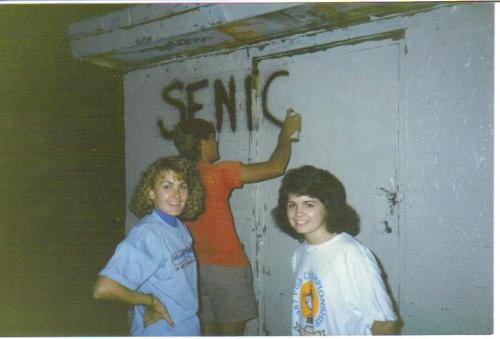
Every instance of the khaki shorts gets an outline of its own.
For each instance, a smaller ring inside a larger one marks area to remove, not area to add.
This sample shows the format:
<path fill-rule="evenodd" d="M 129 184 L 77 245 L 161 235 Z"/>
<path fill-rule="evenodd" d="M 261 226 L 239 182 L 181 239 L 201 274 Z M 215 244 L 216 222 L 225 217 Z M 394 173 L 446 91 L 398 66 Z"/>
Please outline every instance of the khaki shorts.
<path fill-rule="evenodd" d="M 205 264 L 200 264 L 199 274 L 200 280 L 200 318 L 202 322 L 230 323 L 249 320 L 257 317 L 257 310 L 255 298 L 252 285 L 252 273 L 249 266 L 244 267 L 234 266 L 224 266 Z"/>

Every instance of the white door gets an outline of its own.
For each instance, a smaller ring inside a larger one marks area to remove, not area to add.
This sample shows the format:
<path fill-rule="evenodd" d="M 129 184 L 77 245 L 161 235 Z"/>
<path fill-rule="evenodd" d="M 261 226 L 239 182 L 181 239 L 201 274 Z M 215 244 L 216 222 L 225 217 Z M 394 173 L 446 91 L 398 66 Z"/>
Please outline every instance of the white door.
<path fill-rule="evenodd" d="M 387 39 L 334 46 L 320 50 L 303 52 L 299 51 L 256 60 L 260 80 L 259 88 L 264 89 L 264 80 L 279 71 L 287 71 L 288 75 L 276 77 L 269 85 L 266 100 L 269 112 L 281 120 L 287 108 L 292 107 L 303 116 L 303 127 L 299 142 L 293 145 L 292 158 L 288 168 L 309 164 L 330 170 L 342 181 L 346 189 L 349 204 L 358 212 L 361 222 L 357 239 L 370 248 L 383 265 L 392 294 L 397 302 L 399 279 L 399 234 L 397 193 L 398 183 L 398 111 L 400 100 L 400 59 L 403 54 L 402 41 Z M 298 242 L 278 230 L 271 216 L 271 211 L 277 204 L 277 194 L 281 178 L 259 184 L 258 191 L 263 223 L 260 233 L 257 257 L 257 286 L 260 304 L 260 335 L 290 335 L 291 292 L 292 288 L 290 257 Z M 260 128 L 257 149 L 264 159 L 272 152 L 279 130 L 269 119 L 263 118 Z M 263 99 L 260 95 L 256 101 L 260 105 Z"/>

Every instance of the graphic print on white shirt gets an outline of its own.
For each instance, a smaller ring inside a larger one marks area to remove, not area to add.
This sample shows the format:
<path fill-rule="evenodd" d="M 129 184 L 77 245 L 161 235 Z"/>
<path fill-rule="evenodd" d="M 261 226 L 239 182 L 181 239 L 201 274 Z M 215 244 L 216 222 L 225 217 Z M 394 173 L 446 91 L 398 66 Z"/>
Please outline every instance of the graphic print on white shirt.
<path fill-rule="evenodd" d="M 322 324 L 326 319 L 326 309 L 323 285 L 317 275 L 313 272 L 305 272 L 302 276 L 297 278 L 293 291 L 293 310 L 296 314 L 296 319 L 301 319 L 305 325 L 303 326 L 298 322 L 294 323 L 294 328 L 301 336 L 314 335 L 326 335 L 325 330 L 313 330 L 316 328 L 322 328 Z"/>
<path fill-rule="evenodd" d="M 297 248 L 292 256 L 292 269 L 294 277 L 294 283 L 292 293 L 292 335 L 371 335 L 371 328 L 375 320 L 381 321 L 396 320 L 396 316 L 392 308 L 392 304 L 381 276 L 381 272 L 375 258 L 367 248 L 345 232 L 324 243 L 317 245 L 310 245 L 306 241 Z"/>

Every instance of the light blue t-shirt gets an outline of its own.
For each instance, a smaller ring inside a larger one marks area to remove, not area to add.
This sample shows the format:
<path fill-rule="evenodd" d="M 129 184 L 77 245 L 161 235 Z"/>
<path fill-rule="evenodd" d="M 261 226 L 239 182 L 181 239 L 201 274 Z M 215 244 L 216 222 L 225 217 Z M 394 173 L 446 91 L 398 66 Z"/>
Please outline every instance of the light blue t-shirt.
<path fill-rule="evenodd" d="M 165 320 L 161 320 L 154 324 L 144 328 L 143 323 L 144 306 L 138 304 L 134 308 L 134 317 L 130 333 L 135 336 L 151 336 L 184 335 L 199 336 L 199 321 L 197 315 L 198 305 L 196 260 L 192 248 L 192 239 L 185 225 L 176 219 L 162 218 L 156 210 L 138 222 L 130 231 L 126 237 L 117 247 L 114 254 L 105 267 L 99 274 L 106 276 L 131 289 L 143 293 L 150 293 L 158 297 L 168 311 L 176 327 L 171 328 Z M 164 221 L 169 220 L 175 221 L 175 226 Z"/>

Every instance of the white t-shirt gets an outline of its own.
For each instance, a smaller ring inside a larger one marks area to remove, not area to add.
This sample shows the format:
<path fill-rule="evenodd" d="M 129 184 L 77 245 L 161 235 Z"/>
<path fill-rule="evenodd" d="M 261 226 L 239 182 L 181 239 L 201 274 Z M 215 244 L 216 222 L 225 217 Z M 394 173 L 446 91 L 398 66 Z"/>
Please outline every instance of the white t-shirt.
<path fill-rule="evenodd" d="M 341 233 L 330 240 L 319 245 L 311 245 L 305 242 L 296 249 L 292 257 L 292 265 L 294 276 L 292 316 L 292 335 L 371 335 L 371 327 L 375 320 L 383 321 L 396 320 L 397 318 L 392 308 L 392 304 L 381 277 L 381 272 L 372 253 L 364 246 L 347 233 Z"/>

